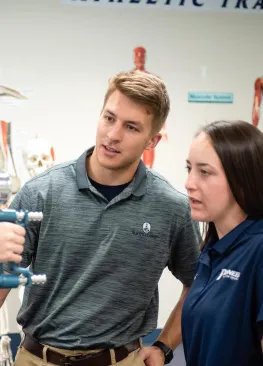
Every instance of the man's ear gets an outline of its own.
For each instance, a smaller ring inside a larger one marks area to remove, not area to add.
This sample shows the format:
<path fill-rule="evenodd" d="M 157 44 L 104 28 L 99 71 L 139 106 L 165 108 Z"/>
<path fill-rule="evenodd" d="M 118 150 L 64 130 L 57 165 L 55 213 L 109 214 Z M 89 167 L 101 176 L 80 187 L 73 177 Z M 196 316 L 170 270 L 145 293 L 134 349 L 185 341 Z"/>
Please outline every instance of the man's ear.
<path fill-rule="evenodd" d="M 153 136 L 152 136 L 145 149 L 146 150 L 150 150 L 156 147 L 160 140 L 161 140 L 162 136 L 162 135 L 163 134 L 159 133 L 157 134 Z"/>

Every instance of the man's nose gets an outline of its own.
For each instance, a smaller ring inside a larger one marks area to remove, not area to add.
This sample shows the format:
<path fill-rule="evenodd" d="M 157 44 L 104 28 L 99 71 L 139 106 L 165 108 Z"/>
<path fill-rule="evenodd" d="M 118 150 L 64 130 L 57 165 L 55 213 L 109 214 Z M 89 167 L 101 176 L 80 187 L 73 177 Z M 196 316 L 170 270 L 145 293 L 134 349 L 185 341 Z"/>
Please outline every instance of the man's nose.
<path fill-rule="evenodd" d="M 122 124 L 116 123 L 113 125 L 112 125 L 108 133 L 108 138 L 112 141 L 121 141 L 123 136 L 123 129 L 121 125 Z"/>

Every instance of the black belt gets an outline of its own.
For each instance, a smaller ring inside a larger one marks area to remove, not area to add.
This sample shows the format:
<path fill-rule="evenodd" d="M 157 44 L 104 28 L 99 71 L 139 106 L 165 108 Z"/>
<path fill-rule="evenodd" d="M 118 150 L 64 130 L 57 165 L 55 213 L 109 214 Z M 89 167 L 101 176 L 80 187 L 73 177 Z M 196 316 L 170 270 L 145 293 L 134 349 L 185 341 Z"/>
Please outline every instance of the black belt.
<path fill-rule="evenodd" d="M 56 365 L 63 366 L 108 366 L 112 364 L 110 350 L 108 349 L 103 350 L 96 353 L 88 354 L 80 354 L 72 356 L 67 356 L 59 353 L 48 348 L 46 354 L 47 362 L 52 363 Z M 116 362 L 119 362 L 126 358 L 129 354 L 139 348 L 140 348 L 140 343 L 138 339 L 120 347 L 114 348 Z M 43 359 L 43 352 L 44 346 L 35 340 L 28 336 L 25 336 L 25 338 L 21 345 L 23 347 L 29 352 L 42 359 Z"/>

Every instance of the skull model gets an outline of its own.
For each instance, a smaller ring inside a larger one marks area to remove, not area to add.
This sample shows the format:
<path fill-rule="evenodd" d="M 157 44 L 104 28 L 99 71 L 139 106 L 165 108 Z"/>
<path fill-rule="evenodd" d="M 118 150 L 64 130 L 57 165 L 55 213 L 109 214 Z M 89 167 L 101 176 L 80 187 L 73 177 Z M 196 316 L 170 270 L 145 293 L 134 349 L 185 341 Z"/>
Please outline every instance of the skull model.
<path fill-rule="evenodd" d="M 33 177 L 43 172 L 54 165 L 54 150 L 46 140 L 39 138 L 34 138 L 28 142 L 27 146 L 23 152 L 24 161 L 27 169 L 31 177 Z"/>

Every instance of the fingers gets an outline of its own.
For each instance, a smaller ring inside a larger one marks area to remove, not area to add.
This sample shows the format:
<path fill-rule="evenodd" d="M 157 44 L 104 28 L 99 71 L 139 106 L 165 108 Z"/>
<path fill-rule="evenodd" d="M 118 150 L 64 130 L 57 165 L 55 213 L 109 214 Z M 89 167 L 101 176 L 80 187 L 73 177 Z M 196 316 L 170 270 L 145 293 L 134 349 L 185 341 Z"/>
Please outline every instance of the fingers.
<path fill-rule="evenodd" d="M 11 248 L 5 248 L 4 252 L 0 246 L 0 263 L 3 262 L 13 262 L 20 263 L 22 260 L 22 256 L 18 253 L 22 253 L 23 251 L 23 246 L 18 246 L 18 248 L 14 248 L 10 247 Z"/>
<path fill-rule="evenodd" d="M 5 249 L 5 253 L 3 253 L 4 258 L 5 258 L 4 262 L 14 262 L 18 263 L 22 261 L 22 257 L 21 254 L 23 253 L 24 247 L 24 237 L 17 237 L 14 233 L 13 239 L 7 242 L 6 241 Z M 16 243 L 15 241 L 16 239 Z"/>
<path fill-rule="evenodd" d="M 26 233 L 25 228 L 17 224 L 9 222 L 0 222 L 0 234 L 3 238 L 3 235 L 7 235 L 16 234 L 17 236 L 21 236 L 24 237 Z"/>
<path fill-rule="evenodd" d="M 19 263 L 22 261 L 22 256 L 18 254 L 13 253 L 9 253 L 11 254 L 9 255 L 7 260 L 5 261 Z"/>
<path fill-rule="evenodd" d="M 139 351 L 138 356 L 139 357 L 145 362 L 145 365 L 150 366 L 163 366 L 164 364 L 164 354 L 160 349 L 156 347 L 151 346 L 149 347 L 144 347 Z"/>
<path fill-rule="evenodd" d="M 13 229 L 16 234 L 24 237 L 26 233 L 26 232 L 25 228 L 19 225 L 15 224 L 11 226 L 13 226 Z"/>
<path fill-rule="evenodd" d="M 24 246 L 22 245 L 16 244 L 12 244 L 11 248 L 12 252 L 20 255 L 20 253 L 21 255 L 24 249 Z"/>
<path fill-rule="evenodd" d="M 2 229 L 0 233 L 3 239 L 4 239 L 9 243 L 23 245 L 25 241 L 25 236 L 26 232 L 24 228 L 16 224 L 15 224 L 7 222 L 6 223 L 2 223 L 1 229 Z M 3 234 L 2 232 L 3 230 Z"/>
<path fill-rule="evenodd" d="M 25 240 L 25 236 L 20 234 L 18 234 L 14 231 L 10 231 L 7 235 L 7 241 L 11 243 L 20 245 L 24 245 Z"/>
<path fill-rule="evenodd" d="M 24 249 L 25 237 L 26 232 L 24 228 L 16 224 L 12 223 L 4 222 L 0 222 L 0 262 L 12 261 L 15 262 L 21 262 L 22 258 L 21 255 Z"/>

